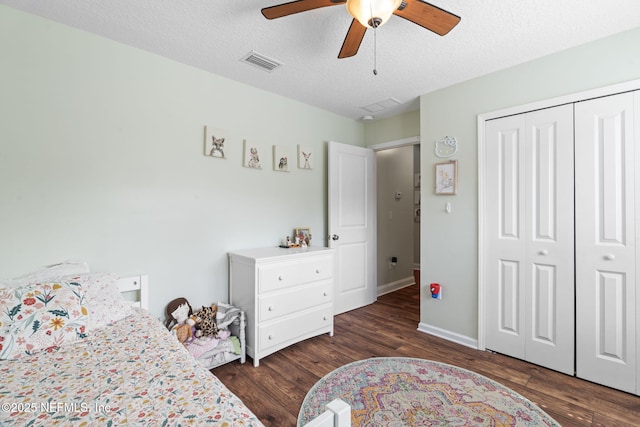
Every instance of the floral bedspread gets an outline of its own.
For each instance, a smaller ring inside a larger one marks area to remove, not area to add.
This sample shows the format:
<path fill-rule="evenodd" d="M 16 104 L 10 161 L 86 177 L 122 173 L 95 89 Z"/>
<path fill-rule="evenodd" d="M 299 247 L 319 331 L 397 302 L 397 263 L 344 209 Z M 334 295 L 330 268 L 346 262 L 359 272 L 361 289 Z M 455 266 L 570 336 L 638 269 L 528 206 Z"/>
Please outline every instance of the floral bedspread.
<path fill-rule="evenodd" d="M 113 324 L 94 331 L 88 339 L 50 351 L 43 351 L 14 360 L 0 360 L 0 425 L 5 426 L 184 426 L 188 425 L 249 426 L 263 426 L 253 413 L 211 373 L 203 368 L 174 337 L 169 334 L 159 321 L 143 310 L 136 309 L 134 314 Z"/>

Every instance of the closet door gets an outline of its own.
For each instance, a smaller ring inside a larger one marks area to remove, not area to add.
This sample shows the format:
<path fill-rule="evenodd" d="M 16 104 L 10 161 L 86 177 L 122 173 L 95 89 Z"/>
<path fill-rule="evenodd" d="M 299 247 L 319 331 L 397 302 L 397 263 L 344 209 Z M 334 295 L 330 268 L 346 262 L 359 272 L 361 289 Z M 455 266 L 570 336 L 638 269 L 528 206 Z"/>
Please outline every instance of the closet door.
<path fill-rule="evenodd" d="M 576 321 L 577 375 L 582 378 L 629 392 L 636 392 L 637 369 L 636 272 L 636 192 L 634 172 L 636 163 L 634 151 L 634 93 L 627 93 L 576 103 Z"/>
<path fill-rule="evenodd" d="M 484 193 L 486 197 L 486 234 L 485 257 L 486 285 L 485 289 L 486 313 L 486 347 L 491 350 L 525 360 L 525 312 L 523 308 L 524 294 L 526 246 L 525 223 L 525 174 L 524 170 L 525 148 L 525 115 L 516 115 L 486 122 L 485 129 L 486 188 Z"/>
<path fill-rule="evenodd" d="M 566 105 L 491 121 L 486 123 L 486 219 L 487 282 L 485 295 L 487 310 L 486 337 L 487 348 L 570 374 L 574 374 L 574 267 L 573 201 L 573 107 Z"/>

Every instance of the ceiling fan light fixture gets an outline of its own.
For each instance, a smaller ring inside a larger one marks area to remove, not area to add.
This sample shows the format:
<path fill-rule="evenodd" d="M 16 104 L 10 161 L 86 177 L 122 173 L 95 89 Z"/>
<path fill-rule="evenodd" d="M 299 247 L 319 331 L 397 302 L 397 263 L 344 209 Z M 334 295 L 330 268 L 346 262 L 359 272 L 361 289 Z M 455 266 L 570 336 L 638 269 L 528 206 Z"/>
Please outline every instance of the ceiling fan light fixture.
<path fill-rule="evenodd" d="M 394 11 L 399 8 L 403 0 L 347 0 L 346 5 L 347 11 L 364 26 L 370 28 L 376 28 L 382 25 L 390 18 Z"/>

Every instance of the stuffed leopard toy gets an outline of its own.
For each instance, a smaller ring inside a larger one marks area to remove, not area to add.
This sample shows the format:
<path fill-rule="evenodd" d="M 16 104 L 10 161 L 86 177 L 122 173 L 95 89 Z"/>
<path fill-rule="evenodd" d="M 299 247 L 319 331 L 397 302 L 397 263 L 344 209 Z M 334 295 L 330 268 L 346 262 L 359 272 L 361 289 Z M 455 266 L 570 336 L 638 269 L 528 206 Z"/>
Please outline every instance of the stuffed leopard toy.
<path fill-rule="evenodd" d="M 196 325 L 196 337 L 217 336 L 218 330 L 216 319 L 217 313 L 217 305 L 213 305 L 209 307 L 204 307 L 204 306 L 200 309 L 195 311 L 194 314 L 200 320 Z"/>

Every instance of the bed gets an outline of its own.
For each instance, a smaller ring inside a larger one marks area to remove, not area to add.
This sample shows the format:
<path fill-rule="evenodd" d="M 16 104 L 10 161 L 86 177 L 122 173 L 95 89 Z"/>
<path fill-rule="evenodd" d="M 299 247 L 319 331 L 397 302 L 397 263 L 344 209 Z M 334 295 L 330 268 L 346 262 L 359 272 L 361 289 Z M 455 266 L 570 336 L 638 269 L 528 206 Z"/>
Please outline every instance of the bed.
<path fill-rule="evenodd" d="M 119 279 L 111 274 L 76 272 L 61 263 L 30 275 L 0 283 L 0 404 L 0 425 L 38 426 L 71 425 L 129 425 L 133 426 L 200 425 L 263 426 L 255 415 L 211 373 L 199 364 L 159 321 L 145 310 L 147 276 Z"/>
<path fill-rule="evenodd" d="M 234 427 L 263 425 L 250 409 L 218 379 L 195 359 L 161 322 L 147 312 L 148 276 L 121 277 L 108 273 L 90 273 L 86 262 L 69 261 L 42 268 L 21 277 L 0 281 L 0 425 L 31 426 L 160 426 L 213 425 Z M 325 413 L 308 426 L 348 426 L 348 406 L 340 402 L 332 402 Z"/>

